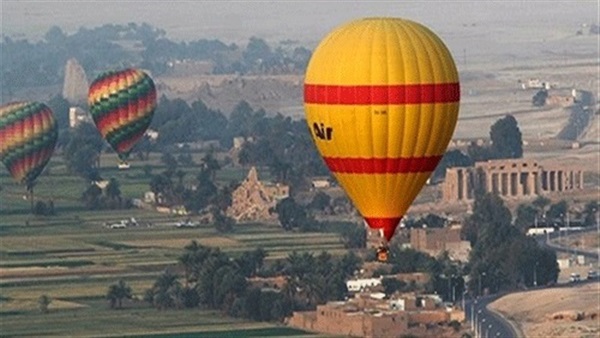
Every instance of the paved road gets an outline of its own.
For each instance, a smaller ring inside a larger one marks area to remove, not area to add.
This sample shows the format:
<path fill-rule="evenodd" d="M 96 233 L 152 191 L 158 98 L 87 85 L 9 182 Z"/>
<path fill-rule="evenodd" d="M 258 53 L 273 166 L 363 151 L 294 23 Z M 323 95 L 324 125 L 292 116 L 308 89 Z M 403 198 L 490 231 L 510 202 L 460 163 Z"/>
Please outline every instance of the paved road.
<path fill-rule="evenodd" d="M 487 305 L 504 295 L 490 295 L 478 299 L 465 301 L 465 316 L 472 330 L 475 334 L 475 338 L 519 338 L 523 334 L 509 322 L 496 313 L 487 309 Z M 550 233 L 552 234 L 536 236 L 536 238 L 541 245 L 556 251 L 567 252 L 572 254 L 583 255 L 589 258 L 596 259 L 599 257 L 598 253 L 579 250 L 560 246 L 548 241 L 551 239 L 560 237 L 560 233 Z M 574 284 L 560 284 L 553 287 L 572 287 Z M 597 230 L 594 228 L 589 228 L 579 232 L 592 231 Z M 539 286 L 531 289 L 540 289 L 546 286 Z M 581 281 L 585 283 L 598 281 Z M 574 232 L 568 233 L 573 234 Z"/>
<path fill-rule="evenodd" d="M 512 327 L 510 323 L 502 318 L 501 316 L 487 309 L 487 305 L 492 302 L 501 297 L 502 295 L 485 296 L 475 300 L 465 301 L 465 315 L 475 335 L 476 338 L 519 338 L 520 336 L 516 329 Z"/>
<path fill-rule="evenodd" d="M 550 241 L 557 238 L 576 234 L 580 233 L 591 232 L 599 232 L 598 228 L 594 226 L 575 231 L 557 231 L 544 235 L 539 235 L 535 236 L 536 239 L 541 246 L 544 246 L 558 252 L 562 252 L 577 255 L 581 255 L 596 260 L 600 258 L 600 247 L 595 251 L 589 251 L 577 249 L 576 248 L 564 247 Z"/>

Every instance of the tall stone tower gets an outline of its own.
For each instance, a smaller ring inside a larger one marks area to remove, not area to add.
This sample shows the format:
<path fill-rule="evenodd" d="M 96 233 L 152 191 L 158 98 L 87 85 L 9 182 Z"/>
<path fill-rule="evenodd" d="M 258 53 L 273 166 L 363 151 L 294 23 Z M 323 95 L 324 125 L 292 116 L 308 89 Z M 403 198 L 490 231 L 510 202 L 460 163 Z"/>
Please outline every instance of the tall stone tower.
<path fill-rule="evenodd" d="M 62 95 L 70 104 L 83 107 L 86 105 L 89 85 L 85 72 L 76 59 L 72 58 L 67 61 L 65 68 L 65 76 Z"/>

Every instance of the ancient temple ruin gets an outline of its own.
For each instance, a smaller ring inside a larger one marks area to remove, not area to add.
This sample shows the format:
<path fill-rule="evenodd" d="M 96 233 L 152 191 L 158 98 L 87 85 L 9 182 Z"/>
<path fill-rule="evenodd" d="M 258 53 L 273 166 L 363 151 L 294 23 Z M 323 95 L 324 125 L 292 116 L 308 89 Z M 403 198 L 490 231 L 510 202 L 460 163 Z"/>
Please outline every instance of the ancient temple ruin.
<path fill-rule="evenodd" d="M 473 200 L 476 189 L 497 194 L 502 197 L 516 198 L 527 197 L 533 197 L 550 193 L 583 189 L 583 170 L 573 168 L 541 166 L 536 161 L 521 159 L 514 160 L 492 160 L 485 162 L 477 162 L 474 167 L 463 167 L 447 168 L 446 177 L 442 189 L 443 199 L 447 202 Z"/>
<path fill-rule="evenodd" d="M 85 72 L 83 68 L 76 59 L 72 58 L 67 61 L 65 68 L 65 77 L 63 87 L 62 96 L 72 105 L 86 106 L 87 102 L 88 88 L 89 84 Z"/>
<path fill-rule="evenodd" d="M 281 184 L 270 184 L 259 180 L 256 168 L 252 167 L 249 172 L 247 177 L 241 184 L 232 194 L 232 205 L 227 209 L 226 214 L 237 222 L 260 221 L 272 220 L 276 219 L 276 214 L 271 213 L 269 210 L 275 207 L 277 202 L 289 196 L 289 187 Z"/>

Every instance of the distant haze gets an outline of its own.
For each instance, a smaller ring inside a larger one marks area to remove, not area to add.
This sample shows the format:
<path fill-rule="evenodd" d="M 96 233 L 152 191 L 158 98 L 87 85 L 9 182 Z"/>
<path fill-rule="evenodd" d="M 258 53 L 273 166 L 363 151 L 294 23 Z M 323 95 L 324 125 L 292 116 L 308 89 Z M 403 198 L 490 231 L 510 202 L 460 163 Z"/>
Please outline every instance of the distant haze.
<path fill-rule="evenodd" d="M 72 33 L 82 26 L 90 28 L 109 23 L 124 24 L 131 22 L 146 23 L 166 31 L 168 38 L 176 40 L 219 39 L 227 43 L 245 44 L 251 36 L 261 37 L 272 43 L 287 39 L 296 40 L 312 48 L 331 29 L 349 20 L 367 16 L 397 16 L 421 22 L 441 35 L 452 50 L 463 51 L 459 38 L 466 34 L 476 37 L 481 29 L 492 35 L 493 43 L 503 43 L 520 39 L 514 34 L 523 30 L 529 30 L 528 37 L 534 39 L 552 39 L 574 34 L 581 24 L 598 23 L 598 1 L 378 1 L 292 1 L 288 2 L 246 1 L 143 1 L 139 0 L 119 1 L 74 1 L 70 0 L 52 1 L 39 0 L 35 1 L 2 0 L 0 4 L 2 13 L 1 32 L 7 36 L 39 40 L 52 25 L 60 26 L 66 33 Z M 482 43 L 489 39 L 482 37 Z"/>

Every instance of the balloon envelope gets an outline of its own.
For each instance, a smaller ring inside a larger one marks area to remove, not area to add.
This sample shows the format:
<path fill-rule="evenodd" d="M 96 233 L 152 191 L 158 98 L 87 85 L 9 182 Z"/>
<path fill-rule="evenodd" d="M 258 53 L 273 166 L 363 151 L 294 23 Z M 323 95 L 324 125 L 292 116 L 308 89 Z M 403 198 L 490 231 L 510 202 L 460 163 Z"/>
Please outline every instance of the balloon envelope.
<path fill-rule="evenodd" d="M 382 228 L 386 240 L 390 240 L 399 222 L 441 159 L 453 133 L 458 116 L 460 92 L 457 72 L 452 56 L 442 41 L 429 29 L 412 21 L 395 18 L 367 18 L 350 22 L 334 30 L 321 41 L 310 60 L 305 76 L 304 97 L 306 119 L 317 147 L 325 162 L 371 228 Z"/>
<path fill-rule="evenodd" d="M 144 72 L 137 69 L 126 69 L 119 71 L 111 71 L 101 74 L 90 86 L 88 97 L 88 102 L 93 120 L 102 136 L 117 153 L 123 161 L 127 158 L 132 148 L 143 135 L 150 124 L 156 107 L 156 90 L 153 80 Z"/>
<path fill-rule="evenodd" d="M 47 164 L 53 154 L 58 135 L 58 126 L 50 108 L 43 103 L 33 102 L 14 102 L 0 106 L 0 158 L 14 179 L 27 185 L 27 189 L 31 189 L 34 182 Z"/>

